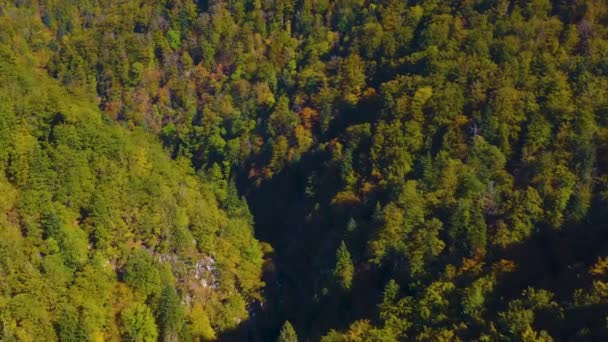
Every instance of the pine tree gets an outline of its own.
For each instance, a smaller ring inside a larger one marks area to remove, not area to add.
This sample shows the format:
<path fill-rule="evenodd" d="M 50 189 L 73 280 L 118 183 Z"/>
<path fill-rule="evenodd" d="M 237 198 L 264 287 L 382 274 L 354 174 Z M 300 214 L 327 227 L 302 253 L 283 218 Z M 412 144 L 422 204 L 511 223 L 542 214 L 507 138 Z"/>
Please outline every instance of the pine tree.
<path fill-rule="evenodd" d="M 352 263 L 351 255 L 344 241 L 342 241 L 336 253 L 336 265 L 333 273 L 336 280 L 342 289 L 348 290 L 351 288 L 354 271 L 354 267 Z"/>
<path fill-rule="evenodd" d="M 358 225 L 356 221 L 353 217 L 351 217 L 348 222 L 347 225 L 347 231 L 350 232 L 354 232 L 358 227 Z"/>
<path fill-rule="evenodd" d="M 183 314 L 179 296 L 174 288 L 170 286 L 166 286 L 161 293 L 159 310 L 160 312 L 159 319 L 160 327 L 162 330 L 164 341 L 177 341 L 178 337 L 178 333 L 181 328 L 184 314 Z"/>
<path fill-rule="evenodd" d="M 293 327 L 289 321 L 285 321 L 280 331 L 280 333 L 277 341 L 280 342 L 297 342 L 298 338 L 296 333 Z"/>

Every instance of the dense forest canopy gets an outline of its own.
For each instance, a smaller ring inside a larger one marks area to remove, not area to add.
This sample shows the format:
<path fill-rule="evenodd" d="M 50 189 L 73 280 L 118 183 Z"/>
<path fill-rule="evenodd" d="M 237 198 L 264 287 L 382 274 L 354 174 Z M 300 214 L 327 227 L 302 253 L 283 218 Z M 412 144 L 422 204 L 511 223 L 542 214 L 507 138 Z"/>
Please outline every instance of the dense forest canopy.
<path fill-rule="evenodd" d="M 505 341 L 608 340 L 608 4 L 603 0 L 156 0 L 0 0 L 0 339 L 10 341 L 156 340 L 353 341 Z"/>

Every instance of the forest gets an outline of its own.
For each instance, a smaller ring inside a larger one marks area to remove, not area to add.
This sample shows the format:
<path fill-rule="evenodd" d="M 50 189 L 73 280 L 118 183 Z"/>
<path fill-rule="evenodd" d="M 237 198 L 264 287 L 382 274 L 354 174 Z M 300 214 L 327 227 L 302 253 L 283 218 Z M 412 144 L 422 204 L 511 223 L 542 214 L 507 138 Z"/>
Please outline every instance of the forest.
<path fill-rule="evenodd" d="M 472 341 L 608 341 L 608 3 L 599 0 L 0 0 L 0 341 L 277 341 L 281 342 Z"/>

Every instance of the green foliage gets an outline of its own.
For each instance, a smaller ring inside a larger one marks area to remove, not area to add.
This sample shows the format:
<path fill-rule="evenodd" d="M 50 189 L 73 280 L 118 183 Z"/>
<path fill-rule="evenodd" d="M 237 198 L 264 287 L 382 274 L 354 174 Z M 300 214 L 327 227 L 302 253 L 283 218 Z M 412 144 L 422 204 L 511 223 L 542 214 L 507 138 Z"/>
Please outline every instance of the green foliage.
<path fill-rule="evenodd" d="M 336 263 L 334 269 L 333 274 L 337 282 L 342 289 L 347 290 L 351 288 L 353 279 L 354 271 L 354 267 L 352 261 L 351 255 L 347 248 L 346 244 L 342 241 L 336 252 Z"/>
<path fill-rule="evenodd" d="M 285 321 L 280 331 L 277 341 L 280 342 L 297 342 L 298 338 L 296 333 L 293 327 L 289 321 Z"/>
<path fill-rule="evenodd" d="M 482 319 L 488 293 L 493 289 L 494 281 L 489 275 L 485 277 L 476 280 L 468 287 L 464 291 L 462 303 L 462 308 L 463 312 L 470 315 L 476 319 Z"/>
<path fill-rule="evenodd" d="M 210 320 L 207 314 L 200 303 L 195 303 L 188 317 L 190 325 L 191 332 L 194 337 L 202 338 L 204 340 L 212 340 L 216 339 L 216 334 L 214 330 L 211 325 Z"/>
<path fill-rule="evenodd" d="M 608 12 L 602 0 L 468 1 L 419 0 L 415 1 L 309 0 L 296 1 L 13 1 L 0 4 L 0 306 L 1 340 L 105 340 L 159 338 L 165 340 L 220 339 L 256 312 L 256 339 L 268 341 L 287 317 L 297 317 L 302 339 L 331 341 L 460 340 L 606 340 L 607 295 L 603 258 L 591 267 L 590 260 L 606 251 L 601 225 L 606 221 L 608 146 Z M 274 245 L 272 259 L 265 259 L 256 235 Z M 262 265 L 267 274 L 269 298 L 262 298 Z"/>
<path fill-rule="evenodd" d="M 151 259 L 151 256 L 145 251 L 139 251 L 130 257 L 125 267 L 125 274 L 124 281 L 145 299 L 147 297 L 151 295 L 155 296 L 160 294 L 161 290 L 161 283 L 160 274 Z"/>
<path fill-rule="evenodd" d="M 517 299 L 509 303 L 507 311 L 499 313 L 499 322 L 504 330 L 504 337 L 511 339 L 514 338 L 519 338 L 523 340 L 551 341 L 554 339 L 545 331 L 535 332 L 532 326 L 535 319 L 535 312 L 542 310 L 554 310 L 558 304 L 552 301 L 553 294 L 544 290 L 535 291 L 532 287 L 523 292 L 522 299 Z"/>
<path fill-rule="evenodd" d="M 438 236 L 442 223 L 436 219 L 426 220 L 425 215 L 425 205 L 422 193 L 418 190 L 416 181 L 408 181 L 403 187 L 398 199 L 386 206 L 383 210 L 380 229 L 377 233 L 377 237 L 370 242 L 370 247 L 374 255 L 373 262 L 380 263 L 383 259 L 396 260 L 406 259 L 411 274 L 415 275 L 424 272 L 425 263 L 431 258 L 438 255 L 446 245 Z"/>
<path fill-rule="evenodd" d="M 177 50 L 181 45 L 181 41 L 180 32 L 177 30 L 172 30 L 174 29 L 167 31 L 167 38 L 169 46 L 174 50 Z"/>
<path fill-rule="evenodd" d="M 275 137 L 290 134 L 297 124 L 298 123 L 298 119 L 293 112 L 290 111 L 289 106 L 289 99 L 285 96 L 281 96 L 278 101 L 273 112 L 272 113 L 269 118 L 269 126 L 268 130 L 271 137 Z"/>
<path fill-rule="evenodd" d="M 78 313 L 72 306 L 63 311 L 57 323 L 57 336 L 60 341 L 74 341 L 72 342 L 81 341 L 87 338 L 87 336 L 82 326 L 79 321 Z"/>
<path fill-rule="evenodd" d="M 135 303 L 124 310 L 121 314 L 122 328 L 123 336 L 127 341 L 146 342 L 152 342 L 157 340 L 158 333 L 152 312 L 145 304 Z"/>
<path fill-rule="evenodd" d="M 178 336 L 183 324 L 184 316 L 183 310 L 180 299 L 176 291 L 173 287 L 167 286 L 162 291 L 159 301 L 159 319 L 158 317 L 159 326 L 165 341 L 173 341 L 178 339 Z"/>
<path fill-rule="evenodd" d="M 5 280 L 0 290 L 0 314 L 6 327 L 0 334 L 2 340 L 117 340 L 156 340 L 159 334 L 166 340 L 188 339 L 191 324 L 184 326 L 186 312 L 191 312 L 190 303 L 181 302 L 175 287 L 181 283 L 180 292 L 206 305 L 192 322 L 198 327 L 197 336 L 213 339 L 220 319 L 247 318 L 246 304 L 260 296 L 262 249 L 253 236 L 251 216 L 240 201 L 224 211 L 210 187 L 197 176 L 188 161 L 172 160 L 152 134 L 134 126 L 127 128 L 111 121 L 120 111 L 123 118 L 131 115 L 135 109 L 113 111 L 109 106 L 101 114 L 95 95 L 94 79 L 82 75 L 82 56 L 78 57 L 71 39 L 85 26 L 72 27 L 69 37 L 58 38 L 39 31 L 39 19 L 27 4 L 0 14 L 4 26 L 0 47 L 2 55 L 16 47 L 18 52 L 0 60 L 0 146 L 0 188 L 4 194 L 0 203 L 0 276 Z M 107 69 L 107 76 L 122 74 L 119 78 L 129 90 L 150 83 L 149 54 L 130 55 L 117 51 L 131 60 Z M 194 272 L 193 266 L 212 259 L 206 274 Z M 53 4 L 44 7 L 53 14 L 52 7 L 77 11 L 69 3 Z M 29 40 L 22 40 L 21 31 L 25 26 L 34 30 Z M 106 47 L 100 58 L 115 58 L 114 50 Z M 226 300 L 236 303 L 233 308 L 216 305 Z M 165 131 L 175 140 L 177 128 Z M 214 289 L 202 296 L 203 284 Z M 60 49 L 46 49 L 47 44 L 60 44 Z M 223 237 L 216 234 L 221 228 L 225 233 Z M 134 51 L 140 45 L 132 41 Z"/>

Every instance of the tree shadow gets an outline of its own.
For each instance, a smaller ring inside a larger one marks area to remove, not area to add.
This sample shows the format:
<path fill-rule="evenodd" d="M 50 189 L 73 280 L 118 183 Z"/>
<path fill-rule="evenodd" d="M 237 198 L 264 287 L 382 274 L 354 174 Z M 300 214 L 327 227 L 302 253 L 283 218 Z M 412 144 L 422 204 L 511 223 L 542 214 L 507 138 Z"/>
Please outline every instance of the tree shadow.
<path fill-rule="evenodd" d="M 608 340 L 607 318 L 608 314 L 608 305 L 597 305 L 577 306 L 571 305 L 574 292 L 578 289 L 588 289 L 592 281 L 588 271 L 600 255 L 608 255 L 608 224 L 591 225 L 571 223 L 560 230 L 546 228 L 523 242 L 498 251 L 495 256 L 495 260 L 504 259 L 514 260 L 517 265 L 516 270 L 501 277 L 494 291 L 494 298 L 500 298 L 500 301 L 490 305 L 488 312 L 496 313 L 506 309 L 509 299 L 520 297 L 523 291 L 529 287 L 548 290 L 554 293 L 556 302 L 566 303 L 562 319 L 539 316 L 534 323 L 541 329 L 545 329 L 557 340 L 569 341 L 580 340 Z"/>
<path fill-rule="evenodd" d="M 329 165 L 330 157 L 329 152 L 317 151 L 303 154 L 301 158 L 258 186 L 252 183 L 243 172 L 237 180 L 239 191 L 247 200 L 255 222 L 255 235 L 258 240 L 269 243 L 273 248 L 273 254 L 266 264 L 264 275 L 266 286 L 264 290 L 265 302 L 252 306 L 251 319 L 240 324 L 238 328 L 221 336 L 220 340 L 235 341 L 270 341 L 275 339 L 284 321 L 290 320 L 301 340 L 317 340 L 331 328 L 339 328 L 354 319 L 363 317 L 363 313 L 375 309 L 377 298 L 369 295 L 368 284 L 378 282 L 371 269 L 358 271 L 353 288 L 349 293 L 343 293 L 332 287 L 330 279 L 337 247 L 343 238 L 348 219 L 354 210 L 360 210 L 354 202 L 336 206 L 330 201 L 341 186 L 337 169 Z M 309 179 L 314 179 L 314 188 L 310 189 Z"/>

